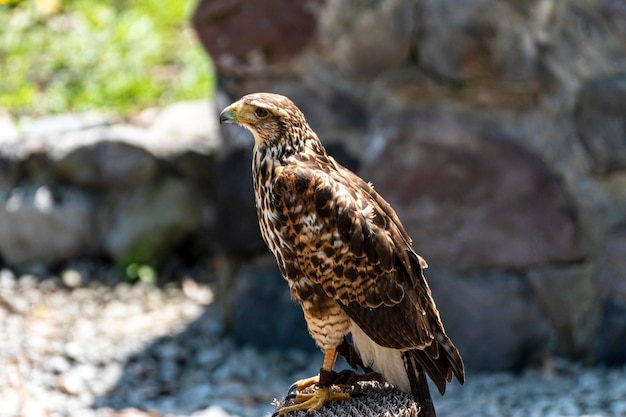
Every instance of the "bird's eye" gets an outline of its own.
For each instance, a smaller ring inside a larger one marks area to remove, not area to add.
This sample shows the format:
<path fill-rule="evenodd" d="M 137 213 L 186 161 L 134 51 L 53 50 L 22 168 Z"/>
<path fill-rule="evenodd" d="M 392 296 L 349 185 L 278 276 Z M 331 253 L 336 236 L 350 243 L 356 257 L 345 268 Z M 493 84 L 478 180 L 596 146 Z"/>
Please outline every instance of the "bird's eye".
<path fill-rule="evenodd" d="M 268 116 L 268 112 L 266 109 L 262 108 L 257 108 L 255 111 L 255 115 L 259 118 L 264 118 Z"/>

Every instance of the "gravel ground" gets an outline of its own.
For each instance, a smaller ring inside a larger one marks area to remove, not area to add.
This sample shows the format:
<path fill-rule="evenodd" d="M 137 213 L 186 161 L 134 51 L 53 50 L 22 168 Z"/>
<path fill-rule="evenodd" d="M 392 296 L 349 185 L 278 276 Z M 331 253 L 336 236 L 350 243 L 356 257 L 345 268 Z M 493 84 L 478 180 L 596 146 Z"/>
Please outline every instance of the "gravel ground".
<path fill-rule="evenodd" d="M 0 269 L 0 417 L 127 417 L 192 416 L 196 417 L 263 416 L 273 412 L 272 400 L 283 395 L 288 386 L 296 379 L 314 374 L 321 364 L 321 354 L 309 354 L 298 351 L 264 352 L 237 346 L 223 334 L 219 309 L 214 301 L 210 282 L 190 275 L 181 282 L 160 287 L 148 284 L 119 284 L 120 278 L 111 271 L 95 273 L 78 268 L 66 270 L 45 280 Z M 439 416 L 626 416 L 626 368 L 587 368 L 556 359 L 549 372 L 528 371 L 520 375 L 504 374 L 469 374 L 466 386 L 450 385 L 446 397 L 435 399 Z"/>

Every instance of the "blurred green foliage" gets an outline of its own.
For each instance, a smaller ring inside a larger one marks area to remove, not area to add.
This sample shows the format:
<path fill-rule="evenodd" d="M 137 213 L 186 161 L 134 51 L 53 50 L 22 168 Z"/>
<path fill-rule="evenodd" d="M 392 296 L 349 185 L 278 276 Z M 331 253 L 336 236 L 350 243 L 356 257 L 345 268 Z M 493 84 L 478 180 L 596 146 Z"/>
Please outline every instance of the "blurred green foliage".
<path fill-rule="evenodd" d="M 130 283 L 135 283 L 140 281 L 146 283 L 154 284 L 156 280 L 157 273 L 155 268 L 150 265 L 131 263 L 125 269 L 125 280 Z"/>
<path fill-rule="evenodd" d="M 160 106 L 176 101 L 207 97 L 213 93 L 214 74 L 208 58 L 195 38 L 188 19 L 196 3 L 192 0 L 174 1 L 148 0 L 66 0 L 30 0 L 16 1 L 0 0 L 0 105 L 16 116 L 36 116 L 44 114 L 102 109 L 126 116 L 146 107 Z"/>

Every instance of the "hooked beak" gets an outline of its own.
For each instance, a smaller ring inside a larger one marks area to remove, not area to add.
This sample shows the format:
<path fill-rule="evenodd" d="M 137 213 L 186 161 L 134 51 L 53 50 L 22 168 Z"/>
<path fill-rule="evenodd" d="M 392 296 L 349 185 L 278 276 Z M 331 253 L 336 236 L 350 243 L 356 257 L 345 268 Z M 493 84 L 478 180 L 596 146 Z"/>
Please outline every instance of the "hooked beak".
<path fill-rule="evenodd" d="M 231 106 L 226 107 L 220 114 L 219 119 L 220 124 L 225 123 L 236 123 L 237 121 L 237 116 L 231 105 Z"/>

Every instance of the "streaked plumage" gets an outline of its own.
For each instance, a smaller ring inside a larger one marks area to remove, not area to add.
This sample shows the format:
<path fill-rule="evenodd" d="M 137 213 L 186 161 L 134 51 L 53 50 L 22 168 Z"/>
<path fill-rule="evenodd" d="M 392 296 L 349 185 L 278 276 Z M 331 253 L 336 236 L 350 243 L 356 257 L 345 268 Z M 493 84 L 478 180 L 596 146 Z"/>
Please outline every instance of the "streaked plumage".
<path fill-rule="evenodd" d="M 245 96 L 225 109 L 220 116 L 220 121 L 237 123 L 251 131 L 255 140 L 252 166 L 259 223 L 263 238 L 276 257 L 280 269 L 288 283 L 292 297 L 302 306 L 309 331 L 319 347 L 325 352 L 324 370 L 332 371 L 337 349 L 347 333 L 352 333 L 354 345 L 364 363 L 382 374 L 385 379 L 403 391 L 412 392 L 420 404 L 424 416 L 435 416 L 425 374 L 430 377 L 442 395 L 453 376 L 464 383 L 464 367 L 459 353 L 446 334 L 428 285 L 422 273 L 427 264 L 414 250 L 410 238 L 390 205 L 367 183 L 330 157 L 298 108 L 288 98 L 275 94 L 259 93 Z M 320 403 L 308 402 L 301 408 L 315 409 L 329 399 L 324 399 Z"/>

